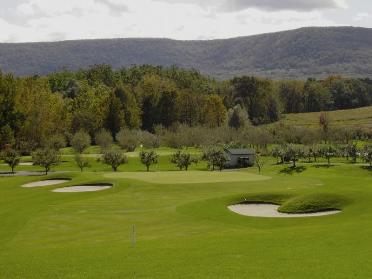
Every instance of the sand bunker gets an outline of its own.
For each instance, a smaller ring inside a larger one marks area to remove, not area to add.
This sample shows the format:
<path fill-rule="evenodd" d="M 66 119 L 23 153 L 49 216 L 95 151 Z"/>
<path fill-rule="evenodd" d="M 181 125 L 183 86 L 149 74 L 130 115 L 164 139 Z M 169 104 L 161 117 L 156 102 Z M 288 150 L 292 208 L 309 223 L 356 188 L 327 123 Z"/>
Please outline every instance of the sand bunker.
<path fill-rule="evenodd" d="M 316 213 L 292 214 L 282 213 L 278 212 L 279 205 L 267 204 L 237 204 L 235 205 L 228 206 L 228 209 L 238 214 L 246 216 L 257 217 L 285 218 L 311 217 L 330 215 L 336 214 L 342 212 L 338 210 L 333 210 L 320 212 Z"/>
<path fill-rule="evenodd" d="M 64 192 L 68 193 L 81 192 L 92 192 L 106 190 L 112 188 L 112 185 L 82 185 L 78 186 L 75 186 L 60 188 L 53 190 L 53 192 Z"/>
<path fill-rule="evenodd" d="M 23 162 L 19 163 L 19 166 L 33 166 L 33 163 L 31 162 Z M 0 164 L 2 166 L 8 166 L 8 164 Z"/>
<path fill-rule="evenodd" d="M 43 187 L 47 186 L 56 185 L 68 182 L 71 180 L 63 179 L 54 179 L 56 180 L 49 179 L 51 180 L 46 180 L 34 182 L 22 185 L 22 187 L 27 188 L 39 187 Z"/>

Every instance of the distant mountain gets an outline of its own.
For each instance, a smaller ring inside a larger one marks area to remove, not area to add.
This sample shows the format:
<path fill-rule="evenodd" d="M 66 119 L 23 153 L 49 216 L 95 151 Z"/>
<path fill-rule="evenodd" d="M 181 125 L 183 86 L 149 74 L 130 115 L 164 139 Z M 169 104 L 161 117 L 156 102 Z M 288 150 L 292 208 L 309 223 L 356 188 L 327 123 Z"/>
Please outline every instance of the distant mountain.
<path fill-rule="evenodd" d="M 372 77 L 372 29 L 348 27 L 330 27 L 322 28 L 314 27 L 274 33 L 220 40 L 200 41 L 181 41 L 165 39 L 122 39 L 84 40 L 42 43 L 6 43 L 0 44 L 0 69 L 5 72 L 11 72 L 17 75 L 42 75 L 65 68 L 75 70 L 97 64 L 109 64 L 116 68 L 135 64 L 170 65 L 176 65 L 186 68 L 195 68 L 203 73 L 219 78 L 227 78 L 238 75 L 254 75 L 275 78 L 293 78 L 322 77 L 332 74 L 338 74 L 354 77 Z"/>

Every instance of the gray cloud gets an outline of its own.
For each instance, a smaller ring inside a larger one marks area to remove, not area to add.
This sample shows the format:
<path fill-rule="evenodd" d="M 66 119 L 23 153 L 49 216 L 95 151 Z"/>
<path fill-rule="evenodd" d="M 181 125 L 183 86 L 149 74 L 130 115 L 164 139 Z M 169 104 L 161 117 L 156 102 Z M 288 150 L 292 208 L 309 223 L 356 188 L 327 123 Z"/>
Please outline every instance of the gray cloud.
<path fill-rule="evenodd" d="M 256 8 L 264 10 L 275 11 L 283 10 L 304 11 L 321 10 L 319 9 L 339 8 L 339 3 L 335 0 L 213 0 L 215 1 L 209 0 L 155 0 L 158 1 L 173 3 L 179 3 L 196 4 L 204 7 L 211 8 L 215 8 L 223 12 L 230 12 L 241 11 L 250 8 Z"/>
<path fill-rule="evenodd" d="M 108 0 L 95 0 L 95 2 L 103 4 L 109 8 L 110 12 L 113 16 L 120 16 L 122 13 L 130 11 L 127 5 L 120 3 L 116 3 L 112 1 Z"/>

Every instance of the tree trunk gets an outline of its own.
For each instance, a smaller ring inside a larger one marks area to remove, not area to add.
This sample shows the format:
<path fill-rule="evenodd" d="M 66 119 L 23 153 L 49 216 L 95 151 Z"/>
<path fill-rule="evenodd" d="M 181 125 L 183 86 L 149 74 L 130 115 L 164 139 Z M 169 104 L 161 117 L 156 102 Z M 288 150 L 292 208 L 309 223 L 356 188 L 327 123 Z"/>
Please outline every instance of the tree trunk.
<path fill-rule="evenodd" d="M 146 168 L 147 166 L 147 172 L 149 172 L 150 165 L 149 167 L 147 164 Z"/>

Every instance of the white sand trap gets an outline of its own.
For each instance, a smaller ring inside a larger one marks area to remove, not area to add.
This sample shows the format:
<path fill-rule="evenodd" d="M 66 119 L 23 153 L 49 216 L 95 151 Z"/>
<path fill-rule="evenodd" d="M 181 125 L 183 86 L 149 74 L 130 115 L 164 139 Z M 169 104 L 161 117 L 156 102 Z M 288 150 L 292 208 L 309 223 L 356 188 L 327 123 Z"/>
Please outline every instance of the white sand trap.
<path fill-rule="evenodd" d="M 31 162 L 23 162 L 19 163 L 19 166 L 33 166 L 33 163 Z M 1 166 L 8 166 L 8 164 L 1 164 Z"/>
<path fill-rule="evenodd" d="M 59 179 L 61 180 L 54 180 L 50 179 L 52 180 L 46 180 L 34 182 L 22 185 L 22 187 L 27 188 L 39 187 L 43 187 L 47 186 L 56 185 L 64 183 L 71 181 L 66 179 L 65 180 Z"/>
<path fill-rule="evenodd" d="M 112 188 L 112 186 L 110 185 L 82 185 L 80 186 L 75 186 L 60 188 L 53 190 L 53 192 L 64 192 L 68 193 L 79 192 L 92 192 L 106 190 Z"/>
<path fill-rule="evenodd" d="M 23 166 L 33 166 L 33 162 L 22 162 L 18 165 Z"/>
<path fill-rule="evenodd" d="M 257 217 L 285 218 L 311 217 L 330 215 L 336 214 L 342 212 L 338 210 L 333 210 L 320 212 L 316 213 L 292 214 L 282 213 L 278 212 L 279 205 L 267 204 L 237 204 L 235 205 L 228 206 L 228 209 L 238 214 L 246 216 Z"/>

